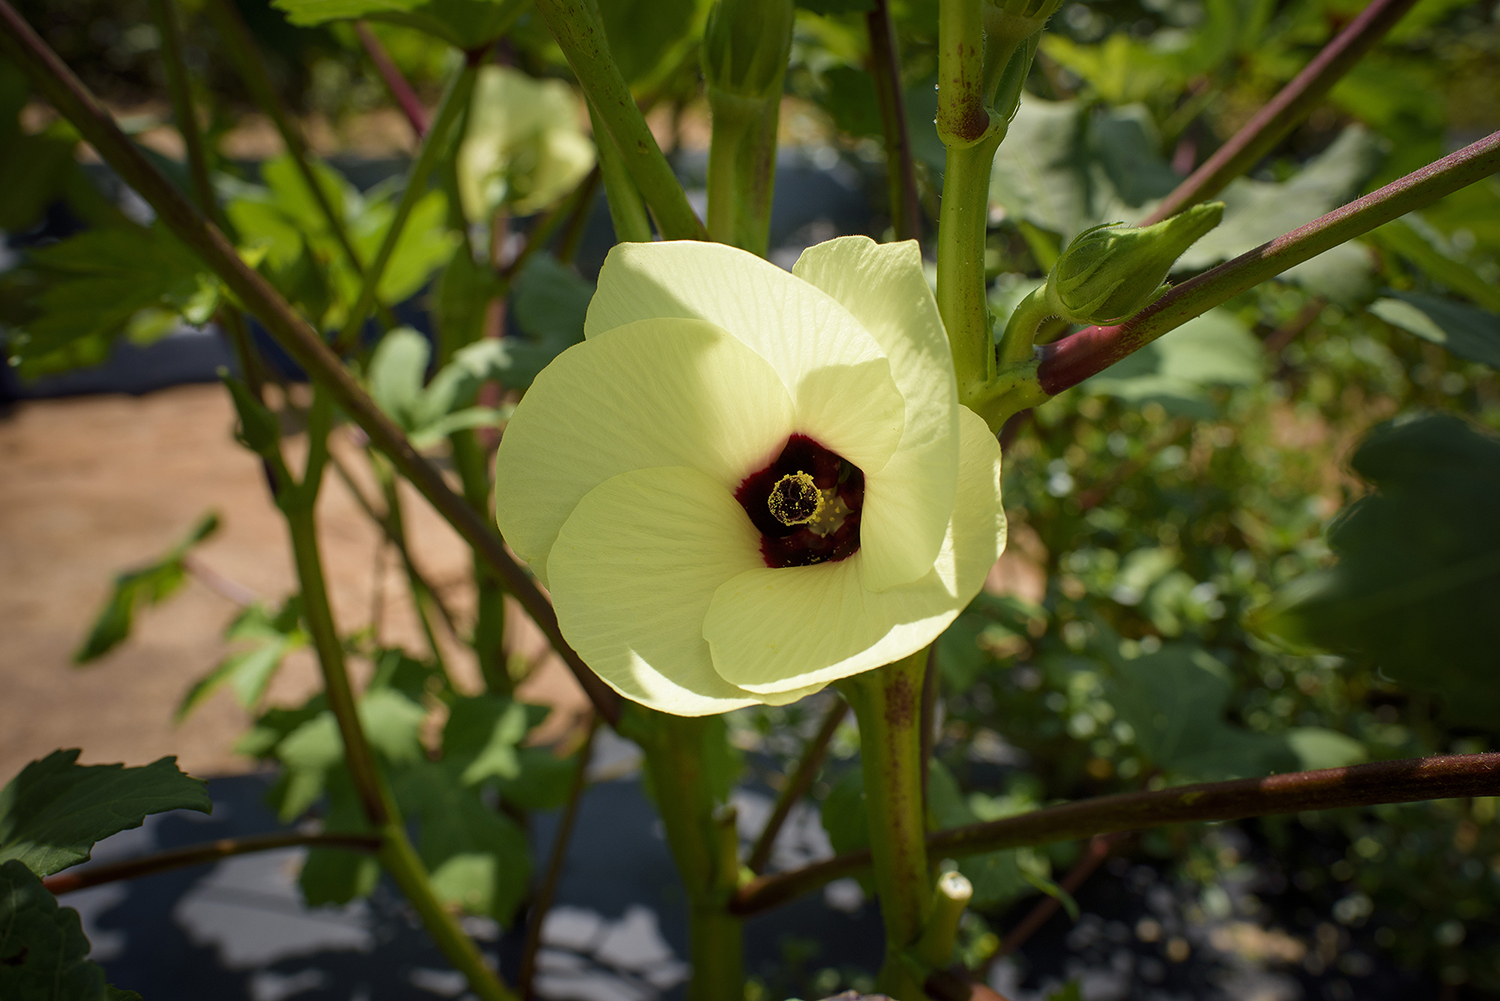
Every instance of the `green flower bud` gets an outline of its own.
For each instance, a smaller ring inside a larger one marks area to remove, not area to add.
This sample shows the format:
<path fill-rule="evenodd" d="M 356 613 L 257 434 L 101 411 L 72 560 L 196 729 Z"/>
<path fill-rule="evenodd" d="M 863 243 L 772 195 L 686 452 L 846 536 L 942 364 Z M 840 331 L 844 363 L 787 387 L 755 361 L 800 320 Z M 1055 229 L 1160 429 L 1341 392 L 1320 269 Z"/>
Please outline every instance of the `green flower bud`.
<path fill-rule="evenodd" d="M 709 87 L 732 95 L 751 98 L 766 98 L 778 92 L 789 60 L 794 18 L 794 0 L 718 0 L 708 17 L 702 49 L 703 72 Z"/>
<path fill-rule="evenodd" d="M 1138 312 L 1165 293 L 1167 286 L 1164 282 L 1174 262 L 1196 241 L 1219 224 L 1224 205 L 1217 202 L 1198 205 L 1152 226 L 1141 229 L 1121 224 L 1098 225 L 1079 234 L 1061 254 L 1049 275 L 1046 287 L 1047 305 L 1052 313 L 1074 323 L 1102 324 L 1117 322 Z"/>

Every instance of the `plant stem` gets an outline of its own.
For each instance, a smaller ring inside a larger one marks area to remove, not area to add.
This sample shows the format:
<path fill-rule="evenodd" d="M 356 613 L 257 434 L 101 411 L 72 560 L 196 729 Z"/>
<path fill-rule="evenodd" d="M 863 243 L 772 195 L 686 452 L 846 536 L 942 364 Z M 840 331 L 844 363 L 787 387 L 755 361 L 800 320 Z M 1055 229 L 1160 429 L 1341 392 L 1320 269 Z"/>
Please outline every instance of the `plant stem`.
<path fill-rule="evenodd" d="M 887 159 L 887 185 L 893 231 L 896 240 L 921 239 L 921 206 L 918 198 L 914 164 L 901 82 L 899 48 L 891 20 L 888 0 L 874 0 L 872 8 L 865 14 L 870 47 L 870 72 L 874 82 L 881 116 L 883 140 Z"/>
<path fill-rule="evenodd" d="M 426 112 L 415 92 L 374 32 L 364 20 L 355 20 L 354 27 L 358 38 L 389 92 L 408 121 L 418 140 L 423 139 L 429 130 Z"/>
<path fill-rule="evenodd" d="M 207 157 L 193 103 L 187 69 L 183 58 L 180 28 L 172 0 L 151 0 L 153 18 L 161 35 L 162 55 L 174 119 L 184 143 L 191 182 L 200 210 L 223 229 L 224 223 L 215 198 L 209 172 Z"/>
<path fill-rule="evenodd" d="M 905 954 L 921 939 L 932 905 L 932 885 L 927 856 L 920 751 L 920 703 L 928 652 L 925 648 L 901 660 L 839 683 L 859 722 L 871 858 L 886 936 L 885 958 L 880 975 L 881 990 L 898 1001 L 923 1001 L 921 983 Z"/>
<path fill-rule="evenodd" d="M 592 103 L 588 104 L 599 164 L 605 188 L 607 202 L 617 242 L 650 242 L 652 238 L 651 226 L 644 204 L 618 148 L 599 117 Z"/>
<path fill-rule="evenodd" d="M 381 839 L 374 834 L 285 832 L 223 839 L 202 844 L 169 850 L 119 862 L 88 866 L 45 877 L 44 886 L 55 895 L 117 881 L 137 878 L 207 863 L 234 856 L 289 847 L 341 848 L 353 851 L 376 852 L 381 849 Z"/>
<path fill-rule="evenodd" d="M 1047 395 L 1054 395 L 1097 373 L 1170 330 L 1266 280 L 1317 255 L 1500 170 L 1500 135 L 1499 131 L 1255 249 L 1175 287 L 1145 310 L 1120 324 L 1090 327 L 1038 350 L 1037 386 Z"/>
<path fill-rule="evenodd" d="M 1159 206 L 1139 224 L 1144 228 L 1198 203 L 1209 200 L 1235 178 L 1245 173 L 1311 112 L 1316 104 L 1378 43 L 1415 4 L 1417 0 L 1372 0 L 1307 66 L 1209 158 L 1161 202 Z"/>
<path fill-rule="evenodd" d="M 600 721 L 596 715 L 590 721 L 584 741 L 576 753 L 578 757 L 578 766 L 571 783 L 566 804 L 554 838 L 546 872 L 531 904 L 516 991 L 524 1001 L 529 1001 L 533 996 L 532 989 L 536 957 L 541 944 L 541 934 L 546 915 L 552 904 L 566 857 L 583 792 L 587 785 L 587 777 L 594 737 Z"/>
<path fill-rule="evenodd" d="M 1214 783 L 1206 783 L 1102 797 L 1049 807 L 989 822 L 935 832 L 927 836 L 927 849 L 935 855 L 956 858 L 1004 849 L 1083 839 L 1104 833 L 1138 830 L 1175 823 L 1210 822 L 1319 810 L 1474 796 L 1500 795 L 1500 752 L 1399 760 Z M 731 906 L 736 914 L 749 915 L 775 907 L 830 881 L 864 871 L 872 863 L 869 850 L 848 853 L 790 872 L 760 877 L 742 886 Z"/>
<path fill-rule="evenodd" d="M 996 149 L 1004 135 L 1003 129 L 997 129 L 972 145 L 948 145 L 939 220 L 936 298 L 950 344 L 961 403 L 972 406 L 995 374 L 994 342 L 986 294 L 985 249 L 990 171 Z"/>
<path fill-rule="evenodd" d="M 1023 298 L 1009 318 L 997 345 L 998 365 L 1002 369 L 1023 362 L 1031 356 L 1038 329 L 1053 313 L 1046 300 L 1046 285 L 1043 284 Z"/>
<path fill-rule="evenodd" d="M 1097 835 L 1088 841 L 1082 857 L 1074 865 L 1059 884 L 1060 889 L 1069 894 L 1074 894 L 1108 857 L 1124 835 L 1117 834 Z M 1014 952 L 1049 920 L 1062 906 L 1057 896 L 1045 895 L 1005 937 L 991 962 Z"/>
<path fill-rule="evenodd" d="M 743 923 L 727 909 L 738 883 L 737 841 L 732 810 L 725 815 L 714 801 L 705 766 L 706 740 L 717 737 L 708 717 L 680 717 L 641 708 L 632 710 L 628 735 L 637 740 L 645 751 L 645 764 L 671 850 L 686 889 L 690 909 L 689 942 L 692 977 L 688 990 L 688 1001 L 741 1001 L 743 994 Z M 724 837 L 727 819 L 729 839 Z"/>
<path fill-rule="evenodd" d="M 418 453 L 403 433 L 362 389 L 315 330 L 258 273 L 249 268 L 219 230 L 206 222 L 176 189 L 122 133 L 107 110 L 5 0 L 0 0 L 0 45 L 55 108 L 72 123 L 119 176 L 156 210 L 162 223 L 200 257 L 317 383 L 327 390 L 339 408 L 364 430 L 371 440 L 502 579 L 570 667 L 601 716 L 613 724 L 619 720 L 621 700 L 583 662 L 562 637 L 552 607 L 525 571 L 511 558 L 497 532 L 448 487 L 441 472 Z"/>
<path fill-rule="evenodd" d="M 762 831 L 746 863 L 747 869 L 756 874 L 763 872 L 771 854 L 776 837 L 793 807 L 806 795 L 818 773 L 832 738 L 848 712 L 848 705 L 840 699 L 827 713 L 818 731 L 806 746 L 792 775 L 787 779 L 773 812 Z"/>
<path fill-rule="evenodd" d="M 614 141 L 630 174 L 666 239 L 708 239 L 707 232 L 693 211 L 678 180 L 661 151 L 608 48 L 608 44 L 595 0 L 537 0 L 536 6 L 569 63 L 587 99 Z"/>
<path fill-rule="evenodd" d="M 451 82 L 440 106 L 437 119 L 424 137 L 417 157 L 410 167 L 402 194 L 373 262 L 362 277 L 361 291 L 346 321 L 337 343 L 347 349 L 357 343 L 362 326 L 376 298 L 378 287 L 409 216 L 417 201 L 426 194 L 429 175 L 438 161 L 446 152 L 453 125 L 464 115 L 477 78 L 478 68 L 485 52 L 471 53 Z"/>
<path fill-rule="evenodd" d="M 707 182 L 708 210 L 708 237 L 764 257 L 767 250 L 775 176 L 776 135 L 781 97 L 781 80 L 779 76 L 769 97 L 746 97 L 726 92 L 709 84 L 707 88 L 712 120 Z"/>
<path fill-rule="evenodd" d="M 488 965 L 471 938 L 463 931 L 456 918 L 433 893 L 427 873 L 399 821 L 392 820 L 381 827 L 384 845 L 380 854 L 381 862 L 418 913 L 429 935 L 455 969 L 467 978 L 470 989 L 484 1001 L 518 1001 Z"/>
<path fill-rule="evenodd" d="M 454 690 L 453 680 L 431 622 L 431 609 L 435 596 L 415 572 L 409 559 L 403 557 L 402 561 L 407 573 L 407 580 L 413 607 L 434 661 L 448 689 Z M 386 525 L 398 553 L 408 553 L 407 537 L 404 526 L 398 480 L 384 457 L 372 451 L 370 455 L 371 464 L 382 489 L 386 505 Z"/>
<path fill-rule="evenodd" d="M 972 146 L 990 135 L 991 117 L 985 106 L 983 78 L 984 37 L 982 15 L 982 0 L 939 0 L 938 103 L 935 125 L 940 138 L 950 151 L 955 147 Z M 944 176 L 945 193 L 950 180 Z"/>

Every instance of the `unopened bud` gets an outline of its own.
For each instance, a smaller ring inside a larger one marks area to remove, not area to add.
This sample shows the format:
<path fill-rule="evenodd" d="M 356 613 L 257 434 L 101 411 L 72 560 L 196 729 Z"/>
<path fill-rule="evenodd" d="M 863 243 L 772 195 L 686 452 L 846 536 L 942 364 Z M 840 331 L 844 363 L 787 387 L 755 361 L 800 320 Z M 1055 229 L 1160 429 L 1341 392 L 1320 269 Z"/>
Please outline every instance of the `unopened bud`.
<path fill-rule="evenodd" d="M 709 87 L 736 96 L 751 98 L 768 98 L 778 91 L 789 60 L 794 16 L 794 0 L 719 0 L 711 11 L 706 25 L 702 50 L 703 71 Z"/>
<path fill-rule="evenodd" d="M 1152 226 L 1139 228 L 1118 224 L 1098 225 L 1078 235 L 1061 254 L 1049 275 L 1046 288 L 1047 305 L 1052 313 L 1074 323 L 1102 324 L 1117 322 L 1142 310 L 1166 291 L 1164 282 L 1173 264 L 1192 244 L 1216 226 L 1222 218 L 1223 203 L 1204 203 Z"/>

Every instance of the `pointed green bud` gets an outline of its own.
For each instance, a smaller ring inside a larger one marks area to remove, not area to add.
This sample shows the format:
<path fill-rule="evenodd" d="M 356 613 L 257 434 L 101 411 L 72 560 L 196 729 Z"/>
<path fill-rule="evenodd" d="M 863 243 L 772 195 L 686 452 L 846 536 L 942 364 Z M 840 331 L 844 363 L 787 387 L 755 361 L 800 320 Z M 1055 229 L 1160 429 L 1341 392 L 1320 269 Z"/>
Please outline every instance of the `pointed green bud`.
<path fill-rule="evenodd" d="M 1164 282 L 1173 264 L 1191 245 L 1216 226 L 1222 218 L 1223 204 L 1217 202 L 1198 205 L 1150 227 L 1138 228 L 1122 224 L 1098 225 L 1079 234 L 1061 254 L 1048 277 L 1046 288 L 1047 305 L 1053 314 L 1074 323 L 1101 324 L 1117 322 L 1138 312 L 1165 293 L 1167 286 Z"/>
<path fill-rule="evenodd" d="M 703 72 L 709 87 L 734 96 L 765 99 L 780 91 L 783 77 L 789 61 L 795 12 L 793 0 L 718 0 L 708 17 L 702 48 Z"/>

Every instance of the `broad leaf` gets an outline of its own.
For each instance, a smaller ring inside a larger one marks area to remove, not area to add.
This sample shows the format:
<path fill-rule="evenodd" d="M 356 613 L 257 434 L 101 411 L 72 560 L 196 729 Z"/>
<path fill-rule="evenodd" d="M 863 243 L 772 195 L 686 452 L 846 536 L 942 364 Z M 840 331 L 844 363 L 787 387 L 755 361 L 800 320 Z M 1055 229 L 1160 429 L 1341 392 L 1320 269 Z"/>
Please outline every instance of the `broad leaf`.
<path fill-rule="evenodd" d="M 91 947 L 82 930 L 80 915 L 74 909 L 61 907 L 36 875 L 19 861 L 12 859 L 0 863 L 0 996 L 9 1001 L 108 1001 L 104 969 L 86 959 Z"/>
<path fill-rule="evenodd" d="M 444 729 L 443 746 L 445 763 L 451 765 L 464 784 L 477 784 L 489 778 L 514 779 L 521 775 L 519 745 L 526 735 L 546 714 L 546 709 L 488 695 L 481 695 L 455 701 Z"/>
<path fill-rule="evenodd" d="M 1388 323 L 1442 346 L 1455 355 L 1500 369 L 1500 315 L 1439 297 L 1415 293 L 1392 291 L 1390 297 L 1377 300 L 1369 306 L 1369 311 Z"/>
<path fill-rule="evenodd" d="M 204 783 L 177 770 L 174 757 L 164 757 L 147 766 L 126 768 L 123 764 L 77 766 L 78 750 L 58 750 L 39 761 L 30 762 L 0 793 L 0 860 L 17 859 L 43 877 L 88 859 L 94 843 L 119 831 L 140 826 L 146 815 L 177 809 L 211 812 L 212 806 Z"/>
<path fill-rule="evenodd" d="M 298 879 L 307 906 L 342 905 L 372 892 L 379 879 L 380 867 L 378 859 L 370 853 L 321 848 L 314 848 L 308 852 Z M 371 831 L 347 768 L 341 763 L 328 772 L 326 782 L 328 806 L 322 818 L 322 830 L 333 833 L 365 833 Z"/>
<path fill-rule="evenodd" d="M 1465 296 L 1484 309 L 1500 313 L 1500 290 L 1473 270 L 1434 228 L 1419 215 L 1414 213 L 1374 230 L 1370 236 L 1376 243 L 1393 251 L 1412 262 L 1431 278 L 1455 292 Z"/>
<path fill-rule="evenodd" d="M 175 545 L 159 560 L 138 570 L 123 573 L 116 577 L 111 593 L 84 643 L 74 655 L 74 662 L 81 664 L 97 659 L 125 640 L 130 632 L 135 612 L 139 607 L 158 604 L 177 591 L 185 580 L 184 557 L 191 548 L 215 532 L 219 526 L 218 514 L 210 512 L 203 516 L 186 537 Z"/>
<path fill-rule="evenodd" d="M 1380 425 L 1353 455 L 1352 468 L 1375 489 L 1341 513 L 1329 529 L 1328 542 L 1339 562 L 1294 581 L 1248 617 L 1252 628 L 1297 650 L 1322 649 L 1372 664 L 1401 686 L 1442 695 L 1445 714 L 1455 723 L 1494 728 L 1500 703 L 1495 654 L 1500 640 L 1500 524 L 1495 517 L 1495 499 L 1500 496 L 1500 441 L 1451 416 L 1422 416 Z"/>
<path fill-rule="evenodd" d="M 627 82 L 634 88 L 650 89 L 680 62 L 687 48 L 700 35 L 709 5 L 703 0 L 614 0 L 599 6 L 610 52 Z"/>

